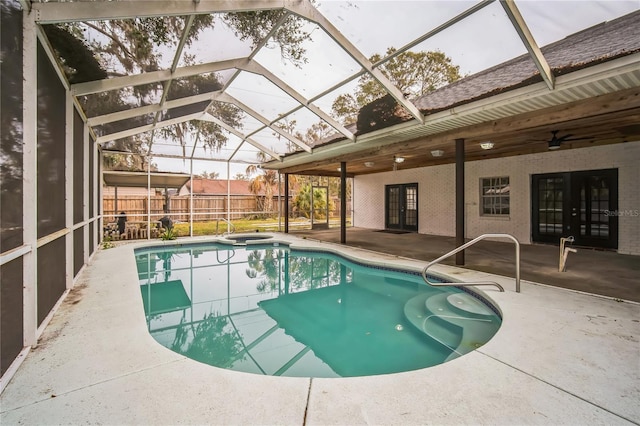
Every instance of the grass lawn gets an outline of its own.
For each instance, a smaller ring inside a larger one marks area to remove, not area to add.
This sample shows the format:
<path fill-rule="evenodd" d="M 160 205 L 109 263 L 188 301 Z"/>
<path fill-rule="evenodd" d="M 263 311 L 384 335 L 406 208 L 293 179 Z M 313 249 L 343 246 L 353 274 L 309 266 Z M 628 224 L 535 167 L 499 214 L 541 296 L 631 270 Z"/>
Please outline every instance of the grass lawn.
<path fill-rule="evenodd" d="M 236 233 L 247 232 L 251 232 L 278 231 L 278 219 L 269 219 L 247 220 L 240 219 L 230 221 L 233 225 L 232 231 Z M 193 222 L 193 235 L 196 236 L 221 234 L 227 232 L 227 223 L 222 221 L 218 222 L 212 221 L 210 222 Z M 174 228 L 177 236 L 189 236 L 189 222 L 175 224 Z M 284 227 L 284 221 L 282 221 L 282 227 Z"/>
<path fill-rule="evenodd" d="M 278 231 L 278 218 L 273 219 L 264 219 L 250 220 L 240 219 L 230 221 L 233 225 L 232 231 L 235 233 L 252 232 L 265 232 L 270 231 L 274 232 Z M 208 222 L 193 222 L 193 236 L 212 235 L 219 235 L 227 232 L 227 224 L 223 221 L 218 222 L 214 221 Z M 311 225 L 308 219 L 290 219 L 289 224 L 290 229 L 310 229 Z M 180 237 L 189 236 L 189 228 L 190 224 L 187 222 L 174 224 L 174 229 L 176 236 Z M 284 231 L 284 220 L 282 219 L 281 223 L 282 227 L 281 231 Z M 347 220 L 347 226 L 350 226 L 350 220 Z M 334 221 L 332 220 L 332 227 Z"/>

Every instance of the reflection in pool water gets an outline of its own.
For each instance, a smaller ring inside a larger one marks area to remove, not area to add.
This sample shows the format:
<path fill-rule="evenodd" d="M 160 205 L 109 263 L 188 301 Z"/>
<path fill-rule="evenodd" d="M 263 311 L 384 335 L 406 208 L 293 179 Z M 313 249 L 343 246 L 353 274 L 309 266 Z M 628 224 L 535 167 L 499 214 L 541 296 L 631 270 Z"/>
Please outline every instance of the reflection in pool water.
<path fill-rule="evenodd" d="M 452 287 L 429 287 L 418 275 L 367 267 L 327 253 L 289 250 L 285 247 L 263 246 L 237 247 L 219 244 L 199 245 L 138 249 L 136 255 L 143 302 L 149 331 L 158 342 L 174 351 L 201 362 L 224 368 L 260 374 L 311 377 L 345 377 L 381 374 L 420 369 L 451 360 L 482 345 L 494 335 L 501 323 L 500 317 L 484 303 L 467 293 Z"/>

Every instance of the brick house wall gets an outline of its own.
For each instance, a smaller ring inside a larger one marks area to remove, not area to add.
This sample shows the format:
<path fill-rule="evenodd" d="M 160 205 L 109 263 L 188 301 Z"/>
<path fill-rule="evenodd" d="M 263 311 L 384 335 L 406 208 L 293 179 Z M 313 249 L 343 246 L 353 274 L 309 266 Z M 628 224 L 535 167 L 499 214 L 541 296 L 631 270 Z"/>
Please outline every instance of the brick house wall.
<path fill-rule="evenodd" d="M 622 213 L 619 217 L 618 253 L 640 255 L 640 217 L 632 212 L 640 212 L 640 141 L 622 144 L 610 145 L 468 162 L 465 167 L 466 238 L 472 238 L 484 233 L 510 233 L 525 244 L 531 243 L 531 174 L 618 168 L 618 210 Z M 354 226 L 375 229 L 384 229 L 384 195 L 385 185 L 393 184 L 418 183 L 419 233 L 448 236 L 455 236 L 455 164 L 444 165 L 358 176 L 354 180 Z M 480 178 L 508 176 L 510 185 L 510 217 L 484 217 L 480 215 Z"/>

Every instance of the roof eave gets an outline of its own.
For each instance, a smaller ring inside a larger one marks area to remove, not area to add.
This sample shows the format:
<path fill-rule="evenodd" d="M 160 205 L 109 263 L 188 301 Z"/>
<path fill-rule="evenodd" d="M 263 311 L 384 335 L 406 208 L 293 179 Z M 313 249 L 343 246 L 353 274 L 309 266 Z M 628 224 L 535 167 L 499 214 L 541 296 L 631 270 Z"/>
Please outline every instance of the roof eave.
<path fill-rule="evenodd" d="M 504 118 L 526 112 L 534 112 L 548 107 L 570 102 L 581 96 L 582 100 L 634 87 L 640 87 L 640 51 L 632 54 L 590 66 L 559 76 L 554 90 L 549 90 L 544 82 L 539 82 L 500 93 L 438 112 L 426 116 L 425 124 L 421 124 L 414 120 L 395 125 L 359 136 L 355 142 L 345 139 L 330 144 L 317 146 L 311 154 L 303 152 L 291 154 L 277 162 L 273 161 L 262 165 L 267 169 L 280 170 L 312 163 L 376 147 L 382 147 L 406 140 L 435 135 L 486 121 L 488 116 L 493 120 Z M 527 103 L 519 106 L 517 113 L 510 105 Z M 527 102 L 535 99 L 538 102 Z"/>

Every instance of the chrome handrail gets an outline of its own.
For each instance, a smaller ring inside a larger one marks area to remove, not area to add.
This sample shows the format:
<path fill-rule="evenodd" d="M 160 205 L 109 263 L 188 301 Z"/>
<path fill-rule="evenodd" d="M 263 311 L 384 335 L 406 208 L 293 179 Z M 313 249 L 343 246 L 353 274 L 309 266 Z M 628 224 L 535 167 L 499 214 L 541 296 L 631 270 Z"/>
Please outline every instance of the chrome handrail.
<path fill-rule="evenodd" d="M 222 221 L 228 224 L 231 230 L 231 231 L 227 233 L 223 232 L 222 235 L 228 234 L 232 234 L 235 232 L 235 228 L 234 224 L 230 221 L 226 219 L 222 218 L 218 218 L 217 220 L 216 218 L 216 236 L 218 235 L 219 227 L 219 222 Z"/>
<path fill-rule="evenodd" d="M 228 262 L 231 258 L 235 256 L 235 251 L 236 250 L 232 249 L 230 251 L 229 249 L 228 257 L 224 260 L 221 261 L 219 258 L 219 252 L 218 250 L 214 251 L 216 252 L 216 259 L 218 262 L 218 264 L 222 264 Z"/>
<path fill-rule="evenodd" d="M 516 284 L 516 292 L 520 293 L 520 243 L 515 237 L 509 234 L 483 234 L 478 237 L 436 259 L 427 264 L 422 272 L 422 276 L 426 283 L 432 286 L 460 286 L 483 285 L 492 285 L 498 287 L 501 292 L 504 292 L 504 288 L 496 282 L 491 281 L 479 282 L 452 282 L 436 283 L 429 280 L 427 276 L 427 270 L 432 266 L 438 263 L 444 259 L 465 249 L 479 241 L 488 238 L 507 238 L 512 240 L 516 246 L 516 276 L 515 280 Z"/>

